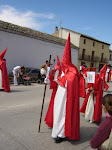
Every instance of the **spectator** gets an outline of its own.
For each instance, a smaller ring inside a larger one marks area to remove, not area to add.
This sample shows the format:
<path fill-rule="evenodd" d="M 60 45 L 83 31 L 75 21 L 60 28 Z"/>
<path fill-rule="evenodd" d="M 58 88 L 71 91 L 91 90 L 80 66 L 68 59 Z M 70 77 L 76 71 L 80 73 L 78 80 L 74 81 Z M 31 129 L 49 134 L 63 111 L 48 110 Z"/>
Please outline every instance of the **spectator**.
<path fill-rule="evenodd" d="M 98 148 L 100 150 L 101 150 L 100 147 L 103 142 L 108 139 L 112 128 L 112 94 L 109 94 L 105 95 L 102 99 L 102 107 L 105 113 L 106 113 L 106 117 L 104 121 L 102 122 L 97 130 L 95 135 L 94 136 L 90 141 L 90 143 L 91 147 L 95 149 Z"/>
<path fill-rule="evenodd" d="M 24 70 L 24 66 L 17 66 L 13 68 L 12 73 L 13 71 L 14 80 L 15 81 L 13 81 L 15 86 L 17 86 L 18 85 L 17 80 L 18 73 L 19 74 L 23 75 L 22 74 L 22 70 Z"/>
<path fill-rule="evenodd" d="M 47 59 L 46 61 L 41 67 L 40 73 L 43 75 L 46 75 L 47 71 L 48 61 Z"/>
<path fill-rule="evenodd" d="M 46 62 L 41 66 L 41 70 L 40 71 L 41 75 L 45 77 L 44 79 L 44 83 L 48 84 L 49 83 L 49 79 L 47 78 L 49 78 L 50 66 L 51 64 L 52 66 L 52 64 L 48 62 L 48 60 L 46 60 Z"/>

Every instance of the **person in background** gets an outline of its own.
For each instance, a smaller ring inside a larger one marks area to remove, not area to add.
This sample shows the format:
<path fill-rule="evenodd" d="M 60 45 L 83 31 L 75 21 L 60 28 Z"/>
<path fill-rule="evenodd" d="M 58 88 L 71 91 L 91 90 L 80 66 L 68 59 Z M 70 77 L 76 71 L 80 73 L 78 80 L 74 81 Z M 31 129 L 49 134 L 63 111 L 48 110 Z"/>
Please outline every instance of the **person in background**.
<path fill-rule="evenodd" d="M 43 75 L 46 75 L 47 71 L 48 61 L 47 59 L 46 61 L 41 67 L 40 73 Z"/>
<path fill-rule="evenodd" d="M 84 66 L 83 64 L 81 67 L 80 65 L 79 79 L 79 87 L 80 91 L 79 89 L 80 94 L 80 98 L 81 97 L 85 98 L 86 96 L 87 80 L 87 71 L 85 67 Z"/>
<path fill-rule="evenodd" d="M 105 95 L 102 99 L 102 108 L 106 114 L 106 118 L 105 119 L 100 125 L 96 132 L 96 133 L 92 139 L 90 140 L 90 144 L 91 148 L 95 148 L 94 149 L 98 148 L 100 150 L 100 147 L 103 142 L 108 139 L 112 128 L 112 94 L 109 94 Z"/>
<path fill-rule="evenodd" d="M 105 90 L 108 90 L 109 87 L 107 83 L 106 82 L 105 78 L 106 78 L 107 67 L 107 63 L 101 68 L 100 72 L 100 76 L 103 80 L 103 88 L 105 88 Z"/>
<path fill-rule="evenodd" d="M 24 66 L 17 66 L 13 68 L 12 73 L 13 71 L 14 80 L 13 81 L 15 86 L 19 85 L 18 84 L 17 79 L 18 74 L 21 74 L 22 76 L 22 71 L 24 68 Z"/>
<path fill-rule="evenodd" d="M 101 102 L 103 94 L 103 81 L 101 77 L 100 78 L 99 74 L 96 74 L 95 77 L 95 83 L 88 83 L 87 91 L 88 91 L 83 103 L 81 109 L 80 107 L 80 112 L 85 114 L 85 119 L 91 123 L 94 122 L 100 123 L 101 122 L 102 114 L 102 104 Z"/>
<path fill-rule="evenodd" d="M 85 114 L 85 119 L 91 123 L 95 122 L 99 123 L 101 122 L 102 114 L 102 102 L 101 104 L 103 93 L 103 81 L 101 77 L 100 78 L 99 74 L 96 74 L 95 77 L 95 83 L 88 83 L 87 91 L 88 91 L 83 103 L 80 109 L 80 112 Z"/>
<path fill-rule="evenodd" d="M 43 82 L 47 84 L 49 83 L 49 78 L 48 80 L 49 77 L 50 67 L 52 64 L 48 62 L 48 60 L 46 60 L 46 61 L 41 67 L 40 72 L 41 76 L 45 77 L 43 79 L 44 81 Z"/>

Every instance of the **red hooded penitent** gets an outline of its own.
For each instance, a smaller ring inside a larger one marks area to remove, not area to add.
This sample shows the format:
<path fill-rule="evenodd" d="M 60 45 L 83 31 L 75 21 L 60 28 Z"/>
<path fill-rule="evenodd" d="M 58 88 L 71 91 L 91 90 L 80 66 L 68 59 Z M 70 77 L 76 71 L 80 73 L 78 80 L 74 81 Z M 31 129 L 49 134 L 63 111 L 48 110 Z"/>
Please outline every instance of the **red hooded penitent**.
<path fill-rule="evenodd" d="M 6 48 L 0 55 L 0 68 L 2 72 L 2 86 L 4 90 L 4 91 L 9 92 L 10 91 L 10 87 L 9 82 L 7 70 L 6 63 L 4 59 L 4 56 L 7 50 Z"/>
<path fill-rule="evenodd" d="M 67 79 L 67 95 L 66 108 L 65 125 L 65 136 L 69 138 L 70 139 L 75 140 L 79 140 L 80 134 L 80 125 L 79 108 L 79 76 L 78 71 L 75 65 L 72 64 L 71 58 L 71 54 L 70 37 L 70 32 L 68 38 L 68 39 L 66 43 L 65 48 L 62 59 L 61 64 L 62 70 L 64 73 L 66 75 L 59 79 L 59 84 L 64 87 Z"/>

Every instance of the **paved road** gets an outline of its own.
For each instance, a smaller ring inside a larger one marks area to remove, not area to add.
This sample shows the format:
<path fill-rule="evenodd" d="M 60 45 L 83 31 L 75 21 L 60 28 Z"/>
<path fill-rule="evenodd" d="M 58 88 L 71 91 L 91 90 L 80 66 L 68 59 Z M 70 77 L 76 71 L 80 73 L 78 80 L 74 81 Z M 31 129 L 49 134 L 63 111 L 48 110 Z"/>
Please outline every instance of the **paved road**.
<path fill-rule="evenodd" d="M 44 85 L 40 85 L 35 83 L 30 86 L 22 86 L 24 85 L 15 86 L 11 85 L 11 92 L 9 93 L 4 92 L 0 92 L 0 150 L 53 150 L 74 150 L 72 149 L 79 150 L 91 150 L 91 149 L 89 145 L 89 141 L 94 134 L 95 132 L 98 127 L 96 124 L 91 124 L 85 121 L 84 116 L 83 114 L 80 114 L 80 141 L 65 141 L 59 144 L 55 143 L 51 136 L 51 129 L 50 129 L 46 126 L 44 122 L 44 118 L 46 113 L 50 98 L 51 94 L 51 90 L 47 89 L 43 114 L 41 129 L 40 133 L 38 133 L 38 128 L 40 113 L 43 96 L 44 89 Z M 110 89 L 106 92 L 104 92 L 104 96 L 107 93 L 112 93 L 112 88 L 111 83 L 109 83 Z M 80 100 L 80 105 L 82 105 L 83 99 L 82 97 Z M 105 115 L 103 112 L 102 118 L 104 119 Z"/>

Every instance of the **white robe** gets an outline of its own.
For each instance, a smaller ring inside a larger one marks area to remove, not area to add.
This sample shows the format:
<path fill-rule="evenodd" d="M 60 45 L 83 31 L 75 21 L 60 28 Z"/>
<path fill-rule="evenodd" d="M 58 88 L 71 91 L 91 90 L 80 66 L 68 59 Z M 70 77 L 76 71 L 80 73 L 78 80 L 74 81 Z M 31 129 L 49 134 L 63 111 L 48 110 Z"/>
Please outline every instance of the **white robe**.
<path fill-rule="evenodd" d="M 106 72 L 105 79 L 106 83 L 108 79 L 108 72 L 110 71 L 109 67 Z"/>
<path fill-rule="evenodd" d="M 18 73 L 22 74 L 21 73 L 21 69 L 20 71 L 21 66 L 15 66 L 17 67 L 13 68 L 12 72 L 13 72 L 14 79 L 13 80 L 15 86 L 18 85 L 17 78 Z"/>
<path fill-rule="evenodd" d="M 85 119 L 88 121 L 92 122 L 93 121 L 94 107 L 93 93 L 90 93 L 90 96 L 89 96 L 86 108 L 85 115 Z"/>
<path fill-rule="evenodd" d="M 2 84 L 2 72 L 0 68 L 0 89 L 3 89 Z"/>
<path fill-rule="evenodd" d="M 65 137 L 65 123 L 66 107 L 67 93 L 67 89 L 66 85 L 65 87 L 63 87 L 59 85 L 59 87 L 58 87 L 54 102 L 54 114 L 53 119 L 54 117 L 53 124 L 52 137 L 55 138 L 57 138 L 57 136 L 63 138 Z M 67 86 L 67 81 L 66 84 Z"/>

